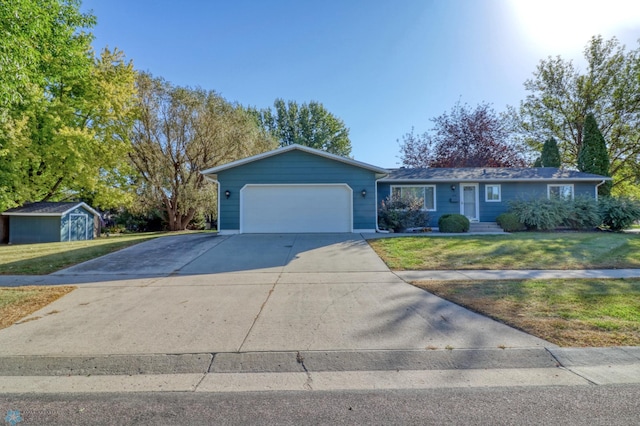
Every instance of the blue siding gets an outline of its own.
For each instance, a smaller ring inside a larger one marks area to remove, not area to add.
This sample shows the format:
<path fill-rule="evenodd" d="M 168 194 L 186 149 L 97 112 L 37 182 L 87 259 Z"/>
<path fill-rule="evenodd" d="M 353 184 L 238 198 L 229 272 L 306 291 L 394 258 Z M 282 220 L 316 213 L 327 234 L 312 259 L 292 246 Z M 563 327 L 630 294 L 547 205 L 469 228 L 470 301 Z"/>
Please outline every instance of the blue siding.
<path fill-rule="evenodd" d="M 9 231 L 10 236 L 9 240 L 11 244 L 43 243 L 48 242 L 60 242 L 60 217 L 46 217 L 24 216 L 11 216 Z"/>
<path fill-rule="evenodd" d="M 9 237 L 10 244 L 19 244 L 74 241 L 79 240 L 93 239 L 94 229 L 94 215 L 80 206 L 72 211 L 61 217 L 57 216 L 10 216 Z M 85 219 L 75 222 L 75 227 L 70 230 L 71 214 L 76 215 L 82 215 Z"/>
<path fill-rule="evenodd" d="M 94 215 L 80 206 L 65 215 L 61 217 L 61 222 L 59 240 L 65 242 L 71 241 L 88 240 L 93 239 Z M 76 215 L 81 215 L 85 217 L 82 221 L 78 221 Z M 75 219 L 72 221 L 72 214 Z"/>
<path fill-rule="evenodd" d="M 509 210 L 509 201 L 519 199 L 528 199 L 542 197 L 547 197 L 547 188 L 548 182 L 501 182 L 501 202 L 486 202 L 485 189 L 488 184 L 482 183 L 478 184 L 480 222 L 495 222 L 497 216 Z M 460 182 L 451 182 L 437 182 L 436 187 L 436 211 L 429 212 L 429 221 L 428 226 L 437 227 L 439 217 L 444 214 L 460 213 Z M 595 183 L 585 182 L 558 182 L 558 184 L 574 184 L 574 196 L 595 196 Z M 390 196 L 390 189 L 392 185 L 429 185 L 434 183 L 414 182 L 405 182 L 394 184 L 386 182 L 380 182 L 378 188 L 378 203 Z M 456 186 L 455 191 L 450 190 L 452 185 Z M 488 185 L 499 184 L 492 182 Z"/>
<path fill-rule="evenodd" d="M 374 229 L 376 216 L 375 193 L 375 172 L 323 157 L 296 150 L 292 150 L 281 154 L 269 157 L 226 170 L 222 171 L 218 174 L 221 195 L 219 225 L 221 230 L 240 230 L 240 190 L 247 184 L 279 184 L 294 183 L 298 184 L 345 183 L 353 190 L 353 229 Z M 224 197 L 224 193 L 227 189 L 232 193 L 228 200 Z M 364 188 L 367 192 L 367 196 L 363 198 L 361 192 Z"/>

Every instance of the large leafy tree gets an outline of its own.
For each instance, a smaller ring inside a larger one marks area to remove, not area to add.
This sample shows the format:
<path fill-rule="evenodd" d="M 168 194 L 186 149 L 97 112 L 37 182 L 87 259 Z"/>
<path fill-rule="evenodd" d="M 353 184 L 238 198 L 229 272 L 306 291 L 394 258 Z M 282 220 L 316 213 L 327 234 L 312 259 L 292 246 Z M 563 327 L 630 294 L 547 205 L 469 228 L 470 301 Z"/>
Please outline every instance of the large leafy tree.
<path fill-rule="evenodd" d="M 558 57 L 542 60 L 537 67 L 533 77 L 524 83 L 530 95 L 521 103 L 519 118 L 526 142 L 539 150 L 539 141 L 552 136 L 557 139 L 563 162 L 567 166 L 576 167 L 579 153 L 584 141 L 584 131 L 587 115 L 591 113 L 598 117 L 600 131 L 607 142 L 607 149 L 610 160 L 610 172 L 615 181 L 613 185 L 622 187 L 640 181 L 640 95 L 640 49 L 628 50 L 614 38 L 606 40 L 599 36 L 592 38 L 584 50 L 586 66 L 583 72 L 576 68 L 572 61 Z"/>
<path fill-rule="evenodd" d="M 92 15 L 80 13 L 78 0 L 20 0 L 6 3 L 0 9 L 0 69 L 3 83 L 0 87 L 0 99 L 3 106 L 0 110 L 0 211 L 26 202 L 54 200 L 83 199 L 99 207 L 106 207 L 127 202 L 127 166 L 121 161 L 130 147 L 126 135 L 132 122 L 135 72 L 130 62 L 126 62 L 121 52 L 105 50 L 96 58 L 90 45 L 92 37 L 88 30 L 96 21 Z"/>
<path fill-rule="evenodd" d="M 214 185 L 206 181 L 200 172 L 205 169 L 272 149 L 276 144 L 256 123 L 254 117 L 241 107 L 228 102 L 215 92 L 174 86 L 160 78 L 155 78 L 143 72 L 137 79 L 138 97 L 138 117 L 131 138 L 133 149 L 129 157 L 139 175 L 138 185 L 140 198 L 138 205 L 141 209 L 157 209 L 164 212 L 164 219 L 172 231 L 185 229 L 196 214 L 215 214 L 217 198 Z"/>
<path fill-rule="evenodd" d="M 520 167 L 526 165 L 521 149 L 510 140 L 509 123 L 506 116 L 498 115 L 487 103 L 481 103 L 473 109 L 465 104 L 456 103 L 452 110 L 432 119 L 434 126 L 431 131 L 420 135 L 415 134 L 413 130 L 404 136 L 400 144 L 402 165 L 412 167 Z"/>
<path fill-rule="evenodd" d="M 595 118 L 592 114 L 588 114 L 585 120 L 583 135 L 583 142 L 578 155 L 577 164 L 578 170 L 583 172 L 592 173 L 604 176 L 609 176 L 609 158 L 604 138 L 599 129 Z M 599 195 L 609 195 L 610 191 L 610 185 L 606 184 L 599 187 Z"/>
<path fill-rule="evenodd" d="M 349 130 L 345 125 L 343 121 L 325 109 L 321 103 L 314 101 L 300 105 L 293 101 L 286 102 L 276 98 L 273 109 L 252 110 L 261 126 L 276 138 L 281 146 L 285 146 L 293 144 L 299 144 L 343 156 L 349 156 L 351 152 L 351 143 L 349 137 Z"/>

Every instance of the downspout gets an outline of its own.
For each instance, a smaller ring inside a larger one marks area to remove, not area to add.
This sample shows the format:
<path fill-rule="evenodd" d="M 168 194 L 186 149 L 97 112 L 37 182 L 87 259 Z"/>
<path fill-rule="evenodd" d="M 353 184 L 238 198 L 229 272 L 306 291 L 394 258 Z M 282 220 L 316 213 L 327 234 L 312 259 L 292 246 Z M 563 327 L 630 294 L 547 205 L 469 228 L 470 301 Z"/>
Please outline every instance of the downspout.
<path fill-rule="evenodd" d="M 595 200 L 598 201 L 598 188 L 607 182 L 604 180 L 603 180 L 598 184 L 596 185 L 595 190 Z"/>
<path fill-rule="evenodd" d="M 217 185 L 217 232 L 219 236 L 220 230 L 220 203 L 221 205 L 220 190 L 221 186 L 219 182 L 215 179 L 213 179 L 206 175 L 203 175 L 206 180 L 213 183 Z"/>
<path fill-rule="evenodd" d="M 383 178 L 380 178 L 375 180 L 375 229 L 377 233 L 387 233 L 388 235 L 389 231 L 387 230 L 383 230 L 379 229 L 378 218 L 378 210 L 379 206 L 378 201 L 378 181 Z"/>

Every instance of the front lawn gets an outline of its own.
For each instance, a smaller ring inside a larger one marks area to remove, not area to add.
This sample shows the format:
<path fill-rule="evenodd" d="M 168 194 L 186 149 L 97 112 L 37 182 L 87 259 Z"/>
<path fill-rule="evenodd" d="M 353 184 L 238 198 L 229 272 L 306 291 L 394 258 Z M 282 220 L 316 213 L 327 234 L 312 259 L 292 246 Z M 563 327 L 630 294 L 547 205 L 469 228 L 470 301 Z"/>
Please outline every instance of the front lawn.
<path fill-rule="evenodd" d="M 414 284 L 448 300 L 527 332 L 531 334 L 561 346 L 586 347 L 625 346 L 640 346 L 640 279 L 610 280 L 564 280 L 491 281 L 473 282 L 419 282 Z"/>
<path fill-rule="evenodd" d="M 0 275 L 40 275 L 47 274 L 124 248 L 150 239 L 169 234 L 156 232 L 157 233 L 126 234 L 107 237 L 101 237 L 93 240 L 69 242 L 14 245 L 0 245 Z"/>
<path fill-rule="evenodd" d="M 604 232 L 593 232 L 539 233 L 526 232 L 503 235 L 445 236 L 383 238 L 369 241 L 370 245 L 392 270 L 435 270 L 480 269 L 498 270 L 505 269 L 605 269 L 640 268 L 640 235 Z"/>

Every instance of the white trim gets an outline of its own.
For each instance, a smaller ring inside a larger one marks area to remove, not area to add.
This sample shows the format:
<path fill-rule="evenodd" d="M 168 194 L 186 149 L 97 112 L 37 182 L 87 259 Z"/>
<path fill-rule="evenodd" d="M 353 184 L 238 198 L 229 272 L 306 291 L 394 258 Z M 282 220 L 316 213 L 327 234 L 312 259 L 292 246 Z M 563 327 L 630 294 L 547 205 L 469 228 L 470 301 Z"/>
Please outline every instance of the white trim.
<path fill-rule="evenodd" d="M 473 222 L 480 220 L 479 191 L 479 183 L 460 183 L 460 214 L 465 215 L 464 208 L 464 187 L 474 187 L 475 195 L 475 217 L 468 219 Z"/>
<path fill-rule="evenodd" d="M 550 188 L 553 187 L 562 187 L 566 186 L 571 187 L 571 200 L 574 200 L 575 195 L 575 191 L 574 184 L 548 184 L 547 187 L 547 199 L 550 199 Z"/>
<path fill-rule="evenodd" d="M 489 184 L 485 184 L 485 202 L 501 202 L 501 184 L 498 184 L 493 183 Z M 488 188 L 490 187 L 497 187 L 498 189 L 498 198 L 497 200 L 491 199 L 488 198 Z"/>
<path fill-rule="evenodd" d="M 390 195 L 393 196 L 393 188 L 433 188 L 433 208 L 431 209 L 426 207 L 426 189 L 425 192 L 424 200 L 423 200 L 425 208 L 422 210 L 427 211 L 437 211 L 437 197 L 436 193 L 437 189 L 436 185 L 426 184 L 405 184 L 401 185 L 390 185 Z"/>
<path fill-rule="evenodd" d="M 297 144 L 293 144 L 287 146 L 235 161 L 219 166 L 211 168 L 201 171 L 202 174 L 209 175 L 215 175 L 219 172 L 276 155 L 282 154 L 293 150 L 297 150 L 323 157 L 368 170 L 384 175 L 388 175 L 389 171 L 385 169 L 345 157 Z"/>
<path fill-rule="evenodd" d="M 344 183 L 303 183 L 299 184 L 293 183 L 285 183 L 283 184 L 246 184 L 241 188 L 239 196 L 239 223 L 240 227 L 239 232 L 240 234 L 245 233 L 244 226 L 244 197 L 245 189 L 256 187 L 282 187 L 280 188 L 289 187 L 338 187 L 347 189 L 349 193 L 349 225 L 348 223 L 349 232 L 354 233 L 353 226 L 353 190 L 348 184 Z"/>

